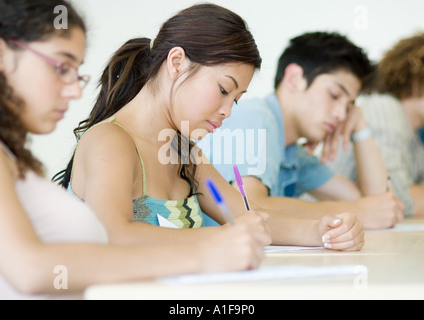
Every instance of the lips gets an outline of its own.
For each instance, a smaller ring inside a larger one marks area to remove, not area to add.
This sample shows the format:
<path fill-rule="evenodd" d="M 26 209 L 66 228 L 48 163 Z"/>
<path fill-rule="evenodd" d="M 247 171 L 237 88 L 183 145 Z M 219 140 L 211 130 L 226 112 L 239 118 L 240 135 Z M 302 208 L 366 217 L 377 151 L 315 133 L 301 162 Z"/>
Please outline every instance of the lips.
<path fill-rule="evenodd" d="M 326 122 L 325 125 L 324 123 L 327 132 L 329 133 L 333 133 L 335 131 L 336 127 L 337 126 L 331 123 Z"/>
<path fill-rule="evenodd" d="M 55 114 L 57 115 L 59 119 L 63 119 L 68 109 L 57 109 L 56 111 L 55 109 Z"/>
<path fill-rule="evenodd" d="M 220 121 L 207 121 L 209 127 L 211 132 L 213 132 L 218 128 L 222 126 L 222 122 Z"/>

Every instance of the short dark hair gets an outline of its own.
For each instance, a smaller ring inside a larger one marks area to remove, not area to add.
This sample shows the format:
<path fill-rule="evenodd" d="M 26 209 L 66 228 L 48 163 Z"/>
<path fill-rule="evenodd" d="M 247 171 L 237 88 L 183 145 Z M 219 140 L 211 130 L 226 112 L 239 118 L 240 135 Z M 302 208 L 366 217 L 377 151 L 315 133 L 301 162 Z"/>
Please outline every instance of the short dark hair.
<path fill-rule="evenodd" d="M 332 73 L 336 71 L 343 70 L 353 73 L 361 82 L 362 86 L 362 90 L 368 89 L 372 84 L 375 77 L 376 66 L 368 58 L 365 52 L 360 48 L 354 44 L 344 36 L 337 33 L 319 32 L 311 32 L 295 37 L 290 40 L 289 45 L 280 56 L 274 83 L 274 88 L 277 89 L 283 79 L 285 70 L 289 64 L 294 63 L 302 67 L 308 86 L 309 86 L 318 75 L 325 73 Z"/>

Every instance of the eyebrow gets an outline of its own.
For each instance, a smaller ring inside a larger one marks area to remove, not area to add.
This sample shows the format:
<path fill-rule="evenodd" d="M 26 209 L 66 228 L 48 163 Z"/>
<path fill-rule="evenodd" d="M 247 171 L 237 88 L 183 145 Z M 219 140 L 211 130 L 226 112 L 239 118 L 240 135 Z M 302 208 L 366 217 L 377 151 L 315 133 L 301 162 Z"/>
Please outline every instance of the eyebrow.
<path fill-rule="evenodd" d="M 68 52 L 59 51 L 61 52 L 56 52 L 57 55 L 60 55 L 68 58 L 74 62 L 78 63 L 78 59 L 72 54 Z M 83 64 L 85 62 L 83 61 L 79 64 Z"/>
<path fill-rule="evenodd" d="M 240 88 L 239 87 L 238 83 L 235 78 L 229 75 L 224 75 L 229 78 L 234 82 L 236 89 Z M 246 90 L 245 90 L 241 93 L 245 93 L 248 91 Z"/>

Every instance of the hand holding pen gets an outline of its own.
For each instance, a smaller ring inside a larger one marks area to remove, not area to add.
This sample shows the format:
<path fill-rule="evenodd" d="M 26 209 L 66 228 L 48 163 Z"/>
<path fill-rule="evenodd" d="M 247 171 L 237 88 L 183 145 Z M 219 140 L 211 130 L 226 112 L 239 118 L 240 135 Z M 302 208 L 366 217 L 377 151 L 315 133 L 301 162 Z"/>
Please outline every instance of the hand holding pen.
<path fill-rule="evenodd" d="M 215 235 L 219 235 L 220 241 L 223 245 L 222 247 L 215 245 L 212 247 L 221 254 L 225 254 L 230 253 L 230 259 L 225 259 L 226 264 L 231 263 L 230 268 L 237 270 L 252 269 L 259 267 L 264 257 L 263 247 L 264 245 L 260 238 L 261 235 L 256 232 L 248 225 L 244 223 L 236 224 L 233 216 L 223 199 L 218 189 L 212 180 L 206 180 L 206 184 L 213 199 L 231 226 L 223 231 Z M 216 258 L 215 258 L 205 265 L 216 265 Z M 212 248 L 209 245 L 207 249 Z M 221 262 L 219 265 L 224 266 Z M 221 242 L 223 238 L 225 242 Z M 225 264 L 224 268 L 228 268 Z M 209 257 L 210 253 L 206 256 Z"/>
<path fill-rule="evenodd" d="M 240 223 L 236 223 L 234 216 L 224 201 L 222 196 L 214 183 L 210 178 L 206 182 L 208 188 L 215 202 L 220 209 L 223 214 L 225 218 L 232 226 L 243 227 L 248 227 L 248 228 L 255 239 L 263 246 L 269 245 L 271 242 L 271 238 L 270 233 L 267 227 L 266 227 L 264 219 L 260 216 L 250 211 L 253 214 L 243 214 L 238 218 Z"/>

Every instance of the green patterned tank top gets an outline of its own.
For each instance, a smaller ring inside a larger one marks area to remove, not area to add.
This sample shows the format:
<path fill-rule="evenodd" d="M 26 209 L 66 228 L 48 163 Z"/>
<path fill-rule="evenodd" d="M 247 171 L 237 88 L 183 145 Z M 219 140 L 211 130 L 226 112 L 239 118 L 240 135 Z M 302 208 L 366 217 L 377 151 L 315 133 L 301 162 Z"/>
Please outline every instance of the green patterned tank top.
<path fill-rule="evenodd" d="M 152 224 L 153 225 L 160 225 L 159 223 L 158 214 L 169 221 L 179 228 L 198 228 L 204 226 L 205 216 L 201 209 L 195 194 L 187 198 L 180 200 L 170 200 L 158 199 L 148 196 L 147 191 L 146 177 L 144 163 L 140 153 L 136 145 L 135 145 L 137 153 L 139 157 L 142 168 L 143 178 L 143 193 L 141 197 L 133 200 L 133 213 L 134 221 Z M 115 121 L 115 117 L 112 117 L 96 125 L 107 122 L 117 125 L 125 131 L 132 138 L 129 132 L 121 125 Z M 74 193 L 70 186 L 70 192 Z"/>

